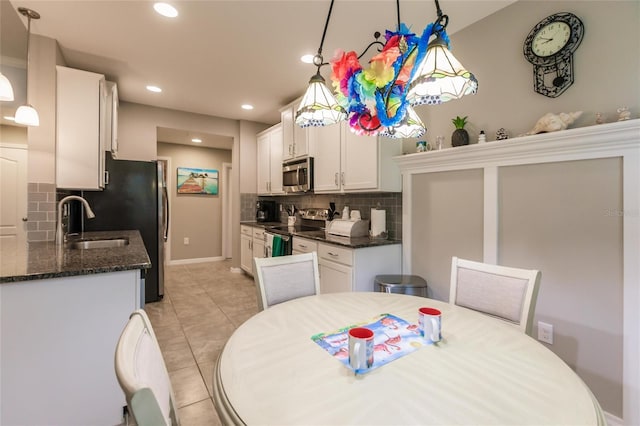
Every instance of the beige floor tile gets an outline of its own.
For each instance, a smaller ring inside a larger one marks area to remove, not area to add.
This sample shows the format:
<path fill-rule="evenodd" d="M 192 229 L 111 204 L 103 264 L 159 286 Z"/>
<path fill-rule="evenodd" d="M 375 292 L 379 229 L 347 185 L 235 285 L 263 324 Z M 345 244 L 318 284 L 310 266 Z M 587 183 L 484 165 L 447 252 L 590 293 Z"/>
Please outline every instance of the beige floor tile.
<path fill-rule="evenodd" d="M 179 409 L 180 408 L 209 398 L 209 394 L 199 370 L 196 366 L 192 366 L 174 371 L 169 373 L 172 386 L 176 399 L 176 403 Z"/>
<path fill-rule="evenodd" d="M 168 369 L 179 408 L 179 414 L 182 426 L 221 425 L 211 399 L 212 389 L 212 379 L 214 364 L 226 342 L 237 327 L 258 312 L 255 285 L 252 277 L 230 272 L 231 261 L 225 261 L 173 266 L 165 267 L 165 297 L 163 301 L 149 304 L 145 306 L 155 332 Z"/>
<path fill-rule="evenodd" d="M 168 371 L 170 372 L 188 367 L 196 366 L 196 362 L 190 347 L 186 338 L 184 335 L 177 335 L 161 340 L 159 338 L 159 343 L 164 360 Z"/>
<path fill-rule="evenodd" d="M 222 424 L 215 410 L 212 400 L 210 398 L 205 400 L 195 403 L 179 409 L 178 413 L 181 426 L 221 426 Z"/>
<path fill-rule="evenodd" d="M 212 386 L 213 382 L 213 375 L 215 362 L 204 362 L 199 364 L 200 371 L 208 391 L 210 396 L 213 396 L 213 390 Z M 217 360 L 217 355 L 216 358 Z"/>

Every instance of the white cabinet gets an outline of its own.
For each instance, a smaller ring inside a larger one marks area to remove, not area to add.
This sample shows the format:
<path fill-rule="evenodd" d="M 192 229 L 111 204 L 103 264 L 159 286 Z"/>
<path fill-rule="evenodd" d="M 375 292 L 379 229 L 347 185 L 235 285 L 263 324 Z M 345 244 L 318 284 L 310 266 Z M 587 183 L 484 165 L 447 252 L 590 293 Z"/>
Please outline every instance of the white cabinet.
<path fill-rule="evenodd" d="M 106 98 L 105 79 L 103 75 L 65 67 L 57 66 L 56 123 L 56 186 L 60 188 L 82 190 L 99 190 L 104 188 L 106 115 Z"/>
<path fill-rule="evenodd" d="M 260 228 L 253 228 L 253 258 L 262 258 L 266 257 L 265 242 L 265 234 L 264 229 Z"/>
<path fill-rule="evenodd" d="M 347 123 L 343 122 L 338 125 L 311 128 L 310 138 L 314 154 L 314 193 L 321 193 L 387 191 L 398 192 L 402 190 L 402 181 L 399 169 L 392 158 L 401 154 L 402 148 L 400 143 L 386 138 L 370 136 L 358 136 L 351 132 Z"/>
<path fill-rule="evenodd" d="M 298 237 L 293 237 L 292 248 L 292 254 L 300 254 L 314 252 L 318 252 L 318 244 L 316 241 Z"/>
<path fill-rule="evenodd" d="M 261 195 L 283 194 L 282 183 L 282 126 L 278 124 L 262 132 L 257 135 L 257 193 Z"/>
<path fill-rule="evenodd" d="M 281 114 L 281 121 L 283 132 L 283 141 L 282 156 L 284 161 L 305 156 L 310 154 L 309 139 L 309 128 L 302 128 L 295 123 L 295 116 L 300 102 L 300 98 L 280 110 Z"/>
<path fill-rule="evenodd" d="M 250 275 L 253 275 L 253 258 L 256 257 L 261 258 L 265 257 L 265 236 L 263 228 L 254 227 L 246 225 L 241 225 L 241 268 Z"/>
<path fill-rule="evenodd" d="M 114 159 L 117 158 L 118 150 L 118 122 L 119 100 L 117 87 L 116 83 L 107 81 L 105 85 L 106 89 L 106 102 L 105 104 L 106 108 L 105 117 L 106 121 L 105 130 L 106 131 L 105 138 L 105 150 L 110 151 Z"/>
<path fill-rule="evenodd" d="M 0 387 L 1 425 L 113 425 L 122 423 L 122 408 L 126 403 L 124 395 L 117 381 L 114 368 L 114 353 L 117 342 L 130 314 L 140 306 L 140 270 L 116 272 L 7 283 L 0 285 L 0 310 L 2 314 L 0 325 Z"/>
<path fill-rule="evenodd" d="M 375 291 L 374 284 L 375 276 L 385 274 L 401 274 L 401 244 L 394 244 L 354 249 L 327 243 L 318 243 L 318 252 L 320 279 L 320 293 L 359 291 Z"/>
<path fill-rule="evenodd" d="M 246 272 L 252 275 L 253 273 L 253 244 L 252 227 L 244 225 L 241 225 L 241 268 Z"/>

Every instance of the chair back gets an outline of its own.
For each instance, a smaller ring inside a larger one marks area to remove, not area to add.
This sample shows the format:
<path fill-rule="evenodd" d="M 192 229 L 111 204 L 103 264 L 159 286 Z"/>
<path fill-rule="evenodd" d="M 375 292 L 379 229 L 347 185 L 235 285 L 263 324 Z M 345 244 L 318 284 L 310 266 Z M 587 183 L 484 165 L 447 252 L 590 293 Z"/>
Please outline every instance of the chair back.
<path fill-rule="evenodd" d="M 115 354 L 115 370 L 118 381 L 125 395 L 129 411 L 133 416 L 138 426 L 155 425 L 175 426 L 179 424 L 176 404 L 168 373 L 154 332 L 148 317 L 144 310 L 140 309 L 132 313 L 118 341 Z"/>
<path fill-rule="evenodd" d="M 541 274 L 539 270 L 529 270 L 482 263 L 453 257 L 451 271 L 450 303 L 485 313 L 505 321 L 517 327 L 527 334 L 531 335 L 533 324 L 533 319 Z"/>
<path fill-rule="evenodd" d="M 263 258 L 254 258 L 254 278 L 258 294 L 258 304 L 262 310 L 279 303 L 296 298 L 319 294 L 319 274 L 317 256 L 316 252 L 306 253 L 286 256 Z"/>

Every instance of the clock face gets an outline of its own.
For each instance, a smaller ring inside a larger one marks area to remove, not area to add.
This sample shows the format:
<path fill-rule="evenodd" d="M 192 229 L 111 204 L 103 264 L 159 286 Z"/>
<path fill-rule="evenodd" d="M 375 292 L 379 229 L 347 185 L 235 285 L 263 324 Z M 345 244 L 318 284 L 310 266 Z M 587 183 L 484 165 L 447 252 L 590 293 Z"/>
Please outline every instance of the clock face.
<path fill-rule="evenodd" d="M 547 57 L 555 54 L 561 50 L 568 42 L 571 35 L 571 27 L 566 23 L 561 21 L 557 21 L 546 25 L 539 30 L 535 35 L 532 41 L 531 48 L 534 54 L 540 57 Z"/>

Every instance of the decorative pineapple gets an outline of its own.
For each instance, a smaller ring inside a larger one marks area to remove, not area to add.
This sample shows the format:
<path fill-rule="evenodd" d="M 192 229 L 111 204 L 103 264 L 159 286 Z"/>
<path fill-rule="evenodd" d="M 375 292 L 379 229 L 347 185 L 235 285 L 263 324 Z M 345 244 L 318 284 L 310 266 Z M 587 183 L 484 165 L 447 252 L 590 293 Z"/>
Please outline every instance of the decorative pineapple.
<path fill-rule="evenodd" d="M 455 146 L 469 145 L 469 137 L 468 133 L 464 128 L 467 122 L 467 116 L 462 118 L 458 116 L 454 119 L 452 119 L 452 123 L 453 123 L 456 129 L 453 133 L 451 138 L 452 142 L 452 146 L 457 147 Z"/>

